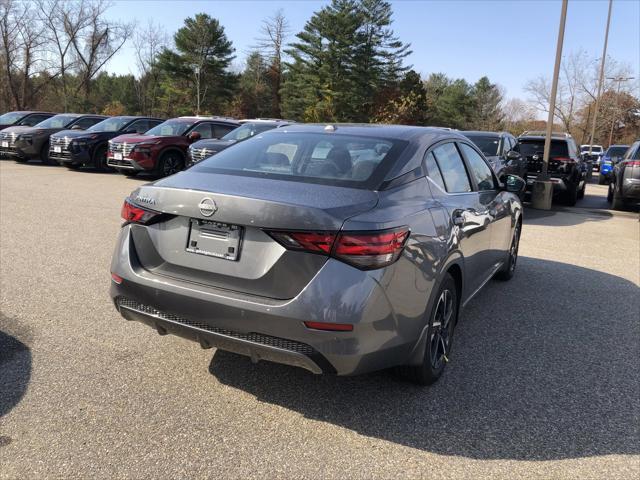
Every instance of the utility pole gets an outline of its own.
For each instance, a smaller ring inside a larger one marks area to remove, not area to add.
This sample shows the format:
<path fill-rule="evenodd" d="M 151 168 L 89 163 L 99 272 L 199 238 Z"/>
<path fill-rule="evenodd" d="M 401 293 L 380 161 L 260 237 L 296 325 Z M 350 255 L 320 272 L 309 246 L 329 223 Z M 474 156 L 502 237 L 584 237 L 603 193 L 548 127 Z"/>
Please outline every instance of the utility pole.
<path fill-rule="evenodd" d="M 620 91 L 621 83 L 627 81 L 632 80 L 636 77 L 627 77 L 620 76 L 616 77 L 607 77 L 607 79 L 612 81 L 617 82 L 616 97 L 615 101 L 617 106 L 619 99 L 619 95 Z M 612 115 L 612 120 L 609 138 L 608 147 L 611 146 L 614 127 L 615 121 L 616 119 L 615 114 L 618 113 L 614 111 L 614 115 Z"/>
<path fill-rule="evenodd" d="M 592 125 L 590 139 L 589 155 L 592 155 L 592 148 L 594 137 L 601 93 L 604 76 L 604 71 L 608 39 L 613 0 L 609 0 L 608 14 L 606 26 L 605 35 L 602 58 L 601 59 L 600 70 L 597 94 L 595 102 L 595 112 L 592 121 Z"/>
<path fill-rule="evenodd" d="M 555 107 L 560 66 L 561 64 L 563 44 L 568 2 L 568 0 L 563 0 L 562 4 L 559 28 L 557 40 L 556 53 L 554 69 L 550 99 L 549 112 L 546 129 L 542 168 L 533 185 L 532 194 L 532 204 L 533 208 L 545 210 L 550 210 L 552 205 L 553 189 L 553 185 L 548 176 L 548 165 L 555 112 Z"/>

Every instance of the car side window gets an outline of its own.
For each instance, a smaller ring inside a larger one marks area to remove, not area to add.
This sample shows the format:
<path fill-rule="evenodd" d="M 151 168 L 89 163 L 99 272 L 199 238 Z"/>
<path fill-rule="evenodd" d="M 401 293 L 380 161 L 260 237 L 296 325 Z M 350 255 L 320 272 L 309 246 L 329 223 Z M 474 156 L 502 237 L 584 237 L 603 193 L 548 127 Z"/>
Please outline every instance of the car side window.
<path fill-rule="evenodd" d="M 507 153 L 512 150 L 515 144 L 515 142 L 512 138 L 512 137 L 507 136 L 506 138 L 505 136 L 505 142 L 504 155 L 506 156 Z"/>
<path fill-rule="evenodd" d="M 568 146 L 569 156 L 572 158 L 578 156 L 577 149 L 577 147 L 575 143 L 572 139 L 568 139 L 567 142 Z"/>
<path fill-rule="evenodd" d="M 200 138 L 203 139 L 211 139 L 213 135 L 212 134 L 212 127 L 213 125 L 209 123 L 202 123 L 198 125 L 192 130 L 192 131 L 200 134 Z"/>
<path fill-rule="evenodd" d="M 454 143 L 447 143 L 437 147 L 432 151 L 442 175 L 447 192 L 452 193 L 462 193 L 472 191 L 468 175 L 462 159 Z"/>
<path fill-rule="evenodd" d="M 446 189 L 443 178 L 434 156 L 432 152 L 428 152 L 425 156 L 425 164 L 427 169 L 427 173 L 430 179 L 440 187 L 444 192 Z"/>
<path fill-rule="evenodd" d="M 149 129 L 153 128 L 159 125 L 165 121 L 162 120 L 148 120 L 148 125 Z"/>
<path fill-rule="evenodd" d="M 27 126 L 34 126 L 41 122 L 45 120 L 50 117 L 47 115 L 31 115 L 27 117 L 27 118 L 20 122 L 20 125 Z"/>
<path fill-rule="evenodd" d="M 469 164 L 472 176 L 474 177 L 480 191 L 489 191 L 495 189 L 494 178 L 491 170 L 485 161 L 473 148 L 466 144 L 461 143 L 460 146 Z"/>
<path fill-rule="evenodd" d="M 73 124 L 73 126 L 78 126 L 82 129 L 84 130 L 104 120 L 104 118 L 86 117 L 88 118 L 83 118 Z"/>
<path fill-rule="evenodd" d="M 141 119 L 134 122 L 127 127 L 126 128 L 127 131 L 134 131 L 139 134 L 144 133 L 150 129 L 149 126 L 149 122 L 146 120 Z"/>
<path fill-rule="evenodd" d="M 238 127 L 232 125 L 214 124 L 213 127 L 214 134 L 214 138 L 219 139 L 236 128 Z"/>

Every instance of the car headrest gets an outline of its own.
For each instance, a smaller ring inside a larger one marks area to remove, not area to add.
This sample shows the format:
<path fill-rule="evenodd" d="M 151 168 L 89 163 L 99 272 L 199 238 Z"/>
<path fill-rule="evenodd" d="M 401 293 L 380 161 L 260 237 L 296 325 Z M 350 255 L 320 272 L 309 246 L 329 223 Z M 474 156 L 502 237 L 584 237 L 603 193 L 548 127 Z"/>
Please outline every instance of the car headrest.
<path fill-rule="evenodd" d="M 346 173 L 350 171 L 352 167 L 352 160 L 351 156 L 349 152 L 346 148 L 342 147 L 333 147 L 328 153 L 326 158 L 330 161 L 337 167 L 338 171 L 342 174 Z"/>

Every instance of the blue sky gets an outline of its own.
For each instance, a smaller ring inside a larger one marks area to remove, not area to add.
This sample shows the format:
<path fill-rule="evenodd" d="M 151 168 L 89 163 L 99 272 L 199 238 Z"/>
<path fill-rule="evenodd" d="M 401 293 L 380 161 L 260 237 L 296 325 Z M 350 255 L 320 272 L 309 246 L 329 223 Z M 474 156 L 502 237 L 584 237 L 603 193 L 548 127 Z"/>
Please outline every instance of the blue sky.
<path fill-rule="evenodd" d="M 423 77 L 433 72 L 443 72 L 452 77 L 461 77 L 473 82 L 484 75 L 505 88 L 508 97 L 527 98 L 522 89 L 526 81 L 542 74 L 550 77 L 552 73 L 561 4 L 560 0 L 483 1 L 465 0 L 433 1 L 405 0 L 392 2 L 394 13 L 394 30 L 402 41 L 412 43 L 413 54 L 407 60 Z M 219 19 L 237 51 L 237 62 L 240 66 L 244 57 L 254 44 L 262 20 L 282 7 L 294 34 L 300 31 L 313 12 L 329 2 L 312 0 L 268 1 L 231 0 L 221 1 L 117 0 L 107 13 L 109 17 L 146 23 L 149 18 L 163 26 L 170 35 L 182 26 L 184 18 L 203 11 Z M 569 0 L 564 53 L 584 49 L 595 58 L 601 55 L 608 4 L 607 0 Z M 630 64 L 639 86 L 640 60 L 640 2 L 636 0 L 614 0 L 610 31 L 608 53 L 618 61 Z M 107 70 L 119 73 L 136 73 L 131 47 L 127 47 L 107 65 Z"/>

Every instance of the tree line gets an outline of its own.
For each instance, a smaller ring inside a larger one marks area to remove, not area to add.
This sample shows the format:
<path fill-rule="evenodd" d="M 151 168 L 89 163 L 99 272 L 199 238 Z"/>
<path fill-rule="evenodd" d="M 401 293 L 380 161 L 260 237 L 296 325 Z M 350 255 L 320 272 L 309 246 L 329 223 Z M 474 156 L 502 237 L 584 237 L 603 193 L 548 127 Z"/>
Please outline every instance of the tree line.
<path fill-rule="evenodd" d="M 548 106 L 548 79 L 538 78 L 526 84 L 530 102 L 514 99 L 505 102 L 503 89 L 486 76 L 473 83 L 435 72 L 424 78 L 406 63 L 412 47 L 394 35 L 391 3 L 384 0 L 335 0 L 312 15 L 301 32 L 293 35 L 282 10 L 263 21 L 254 47 L 239 70 L 234 62 L 237 54 L 221 23 L 204 12 L 185 19 L 183 26 L 170 36 L 150 20 L 145 26 L 107 19 L 108 0 L 2 0 L 0 7 L 0 35 L 2 39 L 0 58 L 0 111 L 29 108 L 56 111 L 88 111 L 107 114 L 142 114 L 163 117 L 192 114 L 233 116 L 237 118 L 274 117 L 309 122 L 375 122 L 441 126 L 463 129 L 495 130 L 506 129 L 518 134 L 525 129 L 544 127 L 537 114 Z M 555 112 L 560 127 L 583 139 L 593 107 L 593 78 L 585 79 L 584 72 L 597 70 L 584 51 L 565 59 L 559 100 Z M 596 138 L 602 143 L 612 124 L 617 140 L 638 135 L 640 104 L 626 86 L 618 93 L 611 84 L 605 86 Z M 105 66 L 128 42 L 134 47 L 137 74 L 119 75 L 106 73 Z M 610 61 L 608 74 L 617 74 L 629 68 Z"/>

